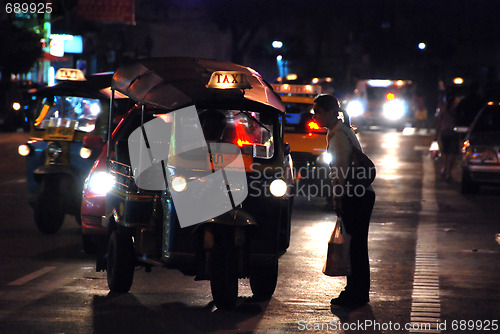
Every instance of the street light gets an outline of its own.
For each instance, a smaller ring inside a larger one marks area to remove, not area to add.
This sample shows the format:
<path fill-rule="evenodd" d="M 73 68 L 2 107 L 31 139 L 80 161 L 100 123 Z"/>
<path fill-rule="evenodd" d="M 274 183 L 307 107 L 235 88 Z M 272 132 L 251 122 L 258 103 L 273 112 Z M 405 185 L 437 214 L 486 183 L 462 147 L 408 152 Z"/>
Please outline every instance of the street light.
<path fill-rule="evenodd" d="M 418 45 L 418 47 L 420 50 L 424 50 L 426 48 L 426 44 L 424 42 L 420 42 Z"/>
<path fill-rule="evenodd" d="M 278 54 L 276 57 L 277 66 L 279 75 L 279 77 L 284 78 L 288 74 L 287 67 L 287 63 L 281 54 Z M 283 42 L 276 40 L 272 42 L 272 47 L 277 50 L 283 48 Z"/>
<path fill-rule="evenodd" d="M 277 49 L 281 49 L 283 46 L 283 42 L 279 41 L 273 41 L 272 44 L 273 48 Z"/>

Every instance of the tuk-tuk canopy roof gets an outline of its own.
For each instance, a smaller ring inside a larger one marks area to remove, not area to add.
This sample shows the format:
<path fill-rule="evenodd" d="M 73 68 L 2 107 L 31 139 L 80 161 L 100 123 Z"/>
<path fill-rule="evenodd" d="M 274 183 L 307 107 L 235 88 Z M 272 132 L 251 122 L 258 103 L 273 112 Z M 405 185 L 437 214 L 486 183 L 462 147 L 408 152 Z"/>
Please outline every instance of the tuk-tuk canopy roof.
<path fill-rule="evenodd" d="M 173 57 L 169 58 L 157 58 L 145 59 L 133 64 L 119 68 L 114 74 L 111 87 L 120 92 L 139 102 L 170 110 L 177 109 L 200 102 L 216 99 L 243 100 L 263 104 L 284 112 L 284 107 L 280 99 L 258 73 L 251 68 L 228 62 L 206 59 Z M 209 84 L 213 74 L 221 78 L 221 71 L 225 73 L 231 72 L 235 76 L 224 77 L 226 81 L 240 81 L 236 75 L 244 74 L 246 87 L 217 88 Z"/>
<path fill-rule="evenodd" d="M 100 73 L 86 76 L 86 80 L 78 81 L 74 81 L 70 80 L 57 82 L 55 85 L 42 87 L 33 91 L 33 95 L 44 95 L 67 96 L 79 96 L 98 99 L 109 99 L 109 94 L 105 93 L 109 90 L 113 73 Z"/>

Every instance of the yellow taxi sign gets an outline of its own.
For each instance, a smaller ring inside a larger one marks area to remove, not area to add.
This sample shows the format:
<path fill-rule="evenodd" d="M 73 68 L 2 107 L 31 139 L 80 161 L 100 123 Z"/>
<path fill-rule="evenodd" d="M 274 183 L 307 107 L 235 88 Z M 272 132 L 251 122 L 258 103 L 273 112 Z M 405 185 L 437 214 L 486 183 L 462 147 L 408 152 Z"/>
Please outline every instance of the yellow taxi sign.
<path fill-rule="evenodd" d="M 206 88 L 225 89 L 247 89 L 251 88 L 251 86 L 246 75 L 244 73 L 236 71 L 217 71 L 213 72 L 209 81 Z"/>
<path fill-rule="evenodd" d="M 321 94 L 321 86 L 315 85 L 308 85 L 286 84 L 273 84 L 272 86 L 274 91 L 277 93 L 284 94 L 309 94 L 316 95 Z"/>
<path fill-rule="evenodd" d="M 61 68 L 57 70 L 56 75 L 56 80 L 62 80 L 81 81 L 86 81 L 84 73 L 81 70 L 77 69 L 65 68 Z"/>

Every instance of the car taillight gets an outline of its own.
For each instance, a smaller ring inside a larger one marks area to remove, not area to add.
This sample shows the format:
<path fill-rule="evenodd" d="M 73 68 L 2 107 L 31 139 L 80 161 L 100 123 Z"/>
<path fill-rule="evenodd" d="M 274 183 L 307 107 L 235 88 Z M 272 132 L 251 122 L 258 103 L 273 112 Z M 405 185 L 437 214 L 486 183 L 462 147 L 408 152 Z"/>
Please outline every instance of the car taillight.
<path fill-rule="evenodd" d="M 483 163 L 498 164 L 498 156 L 497 152 L 493 149 L 484 147 L 468 147 L 466 151 L 469 158 L 472 163 Z"/>
<path fill-rule="evenodd" d="M 317 123 L 314 121 L 308 121 L 306 125 L 306 130 L 309 132 L 318 132 L 322 130 L 318 123 Z"/>
<path fill-rule="evenodd" d="M 309 121 L 306 126 L 308 131 L 319 131 L 320 129 L 320 127 L 318 123 L 314 121 Z"/>

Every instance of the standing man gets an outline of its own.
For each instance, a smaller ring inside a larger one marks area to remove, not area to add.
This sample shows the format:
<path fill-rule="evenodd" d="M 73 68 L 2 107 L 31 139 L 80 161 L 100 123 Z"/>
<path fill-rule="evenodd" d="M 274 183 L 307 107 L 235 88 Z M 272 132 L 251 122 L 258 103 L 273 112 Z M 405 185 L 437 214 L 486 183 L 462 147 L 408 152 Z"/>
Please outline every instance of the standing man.
<path fill-rule="evenodd" d="M 347 285 L 338 297 L 331 300 L 332 305 L 350 308 L 357 308 L 369 303 L 370 277 L 370 272 L 368 252 L 368 236 L 369 224 L 375 200 L 375 193 L 372 186 L 364 188 L 362 192 L 353 190 L 353 185 L 349 185 L 345 178 L 346 173 L 350 171 L 353 147 L 354 146 L 361 150 L 359 142 L 353 131 L 341 121 L 339 115 L 341 111 L 338 100 L 330 95 L 320 95 L 315 99 L 313 107 L 314 113 L 314 118 L 319 125 L 328 129 L 327 140 L 327 151 L 332 154 L 331 175 L 334 191 L 334 206 L 336 212 L 343 220 L 347 233 L 351 235 L 350 251 L 351 255 L 351 275 L 347 275 Z"/>

